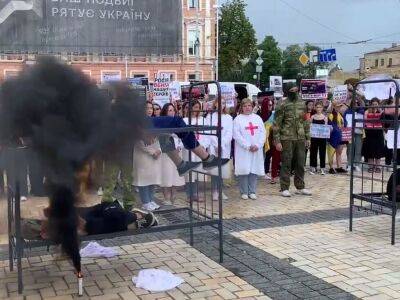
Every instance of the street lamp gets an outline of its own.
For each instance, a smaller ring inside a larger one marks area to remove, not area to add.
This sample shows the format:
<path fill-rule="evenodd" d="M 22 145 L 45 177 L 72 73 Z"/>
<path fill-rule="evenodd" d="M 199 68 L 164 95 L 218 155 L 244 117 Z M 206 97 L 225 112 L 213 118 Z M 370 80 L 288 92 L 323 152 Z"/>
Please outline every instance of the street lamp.
<path fill-rule="evenodd" d="M 218 76 L 219 68 L 219 10 L 221 7 L 222 6 L 218 5 L 218 0 L 217 0 L 217 4 L 212 7 L 215 9 L 215 13 L 216 31 L 216 43 L 215 48 L 216 46 L 215 52 L 216 50 L 215 67 L 215 80 L 218 81 L 219 75 Z"/>

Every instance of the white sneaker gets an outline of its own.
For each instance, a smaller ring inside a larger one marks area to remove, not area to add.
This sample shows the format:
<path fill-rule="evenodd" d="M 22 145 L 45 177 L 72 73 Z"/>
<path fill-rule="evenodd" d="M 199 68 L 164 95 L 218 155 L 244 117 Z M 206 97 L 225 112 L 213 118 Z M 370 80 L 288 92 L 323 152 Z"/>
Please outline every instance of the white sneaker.
<path fill-rule="evenodd" d="M 291 192 L 290 194 L 289 190 L 286 190 L 282 191 L 281 195 L 284 197 L 291 197 Z"/>
<path fill-rule="evenodd" d="M 248 195 L 244 194 L 242 194 L 241 197 L 243 200 L 248 200 L 249 199 Z"/>
<path fill-rule="evenodd" d="M 150 201 L 150 205 L 155 209 L 159 209 L 160 208 L 160 204 L 159 206 L 156 202 L 152 201 L 151 203 Z"/>
<path fill-rule="evenodd" d="M 325 175 L 326 173 L 325 174 L 325 169 L 321 169 L 320 173 L 321 171 L 321 175 Z"/>
<path fill-rule="evenodd" d="M 222 194 L 222 199 L 224 200 L 228 200 L 229 199 L 227 195 L 223 193 Z"/>
<path fill-rule="evenodd" d="M 354 171 L 359 172 L 361 172 L 361 168 L 359 166 L 355 166 L 354 169 Z"/>
<path fill-rule="evenodd" d="M 266 174 L 265 177 L 266 180 L 270 180 L 271 178 L 272 177 L 268 174 Z"/>
<path fill-rule="evenodd" d="M 310 191 L 306 189 L 300 189 L 302 190 L 298 190 L 297 189 L 296 194 L 310 196 L 312 195 L 311 191 Z"/>
<path fill-rule="evenodd" d="M 250 199 L 255 200 L 257 200 L 257 198 L 256 194 L 253 193 L 249 195 Z"/>
<path fill-rule="evenodd" d="M 27 201 L 28 200 L 26 196 L 21 196 L 20 199 L 20 201 Z"/>
<path fill-rule="evenodd" d="M 102 187 L 99 187 L 98 191 L 97 192 L 98 197 L 99 196 L 103 196 L 103 191 Z"/>
<path fill-rule="evenodd" d="M 310 167 L 310 172 L 309 170 L 310 175 L 315 175 L 316 171 L 316 169 L 312 167 L 311 169 Z"/>
<path fill-rule="evenodd" d="M 151 205 L 151 201 L 150 203 L 147 203 L 142 205 L 142 209 L 148 211 L 153 211 L 156 209 Z"/>
<path fill-rule="evenodd" d="M 346 169 L 347 172 L 351 172 L 351 166 L 347 166 Z"/>

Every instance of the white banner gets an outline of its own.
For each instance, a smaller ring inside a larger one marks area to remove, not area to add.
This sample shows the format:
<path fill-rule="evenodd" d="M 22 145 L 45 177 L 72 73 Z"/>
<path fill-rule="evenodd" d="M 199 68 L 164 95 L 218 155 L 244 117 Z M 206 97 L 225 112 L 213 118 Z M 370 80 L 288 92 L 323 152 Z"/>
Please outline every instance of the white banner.
<path fill-rule="evenodd" d="M 310 127 L 310 134 L 311 138 L 321 138 L 328 139 L 330 136 L 331 131 L 332 127 L 331 125 L 314 124 L 312 123 Z"/>
<path fill-rule="evenodd" d="M 347 97 L 348 93 L 347 85 L 339 85 L 333 88 L 333 100 L 340 101 L 338 102 L 343 103 L 347 101 Z"/>
<path fill-rule="evenodd" d="M 153 101 L 161 106 L 161 109 L 165 104 L 170 102 L 170 92 L 169 87 L 171 80 L 170 81 L 171 75 L 171 73 L 158 73 L 156 77 L 153 84 Z"/>

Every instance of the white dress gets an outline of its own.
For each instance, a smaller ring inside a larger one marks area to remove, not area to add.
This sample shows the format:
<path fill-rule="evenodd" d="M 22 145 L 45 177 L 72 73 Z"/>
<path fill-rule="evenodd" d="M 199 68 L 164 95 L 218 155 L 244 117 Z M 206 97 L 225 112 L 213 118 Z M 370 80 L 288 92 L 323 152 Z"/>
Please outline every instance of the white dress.
<path fill-rule="evenodd" d="M 161 156 L 161 182 L 160 186 L 165 187 L 182 186 L 186 183 L 184 177 L 179 176 L 176 165 L 173 162 L 166 153 L 162 153 Z M 176 149 L 177 148 L 183 149 L 183 145 L 180 139 L 174 134 L 173 136 L 175 145 Z M 180 155 L 182 158 L 182 151 L 180 151 Z"/>
<path fill-rule="evenodd" d="M 210 144 L 210 139 L 208 135 L 204 135 L 199 132 L 195 132 L 195 136 L 200 145 L 207 149 L 209 148 Z M 198 117 L 196 118 L 192 118 L 191 121 L 191 126 L 204 126 L 208 124 L 206 119 L 202 117 Z M 196 180 L 203 181 L 205 180 L 205 176 L 203 174 L 193 173 L 192 178 L 192 183 Z M 183 160 L 188 161 L 189 159 L 189 153 L 190 151 L 184 148 L 183 153 Z M 192 153 L 191 157 L 193 162 L 199 162 L 202 160 L 198 156 L 193 153 Z M 196 170 L 201 172 L 205 172 L 201 164 Z M 183 119 L 185 123 L 189 125 L 189 119 L 190 118 L 186 117 Z M 189 183 L 189 174 L 185 174 L 185 181 Z"/>
<path fill-rule="evenodd" d="M 233 136 L 233 121 L 232 117 L 228 114 L 222 114 L 221 117 L 222 128 L 221 133 L 221 142 L 222 158 L 226 158 L 231 159 L 231 144 Z M 209 153 L 215 155 L 219 154 L 217 151 L 218 147 L 218 140 L 216 136 L 210 136 L 210 142 Z M 231 179 L 231 164 L 227 162 L 222 168 L 222 179 Z M 208 116 L 208 123 L 216 127 L 218 123 L 218 114 L 219 113 L 215 112 Z M 218 168 L 215 168 L 208 173 L 214 175 L 218 175 Z"/>
<path fill-rule="evenodd" d="M 135 186 L 161 185 L 161 155 L 155 160 L 152 155 L 155 151 L 160 150 L 160 145 L 157 138 L 152 144 L 145 145 L 144 141 L 139 141 L 135 144 L 134 148 L 133 159 L 133 173 L 132 171 L 133 180 L 132 184 Z"/>
<path fill-rule="evenodd" d="M 251 173 L 260 176 L 265 175 L 264 168 L 264 163 L 263 148 L 266 138 L 266 133 L 263 121 L 260 116 L 253 113 L 249 115 L 239 114 L 234 120 L 233 138 L 235 139 L 235 175 L 248 175 Z M 250 152 L 249 149 L 251 145 L 255 145 L 258 147 L 258 151 L 254 152 Z"/>

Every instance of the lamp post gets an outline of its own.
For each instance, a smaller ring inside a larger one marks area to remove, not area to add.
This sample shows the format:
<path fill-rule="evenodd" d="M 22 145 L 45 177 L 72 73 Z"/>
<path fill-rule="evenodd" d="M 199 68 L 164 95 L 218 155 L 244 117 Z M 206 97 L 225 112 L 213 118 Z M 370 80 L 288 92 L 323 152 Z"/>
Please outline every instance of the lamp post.
<path fill-rule="evenodd" d="M 215 48 L 216 46 L 215 52 L 216 50 L 215 56 L 216 54 L 215 63 L 215 80 L 218 81 L 219 77 L 219 73 L 218 75 L 219 69 L 219 9 L 222 7 L 218 4 L 218 0 L 216 0 L 217 4 L 212 7 L 215 9 L 215 13 L 216 31 L 216 40 L 215 38 L 216 43 Z"/>
<path fill-rule="evenodd" d="M 198 2 L 196 16 L 196 40 L 194 44 L 195 53 L 196 57 L 195 72 L 195 77 L 196 81 L 200 81 L 199 71 L 200 55 L 199 57 L 200 48 L 199 29 L 199 16 L 200 2 Z"/>

